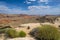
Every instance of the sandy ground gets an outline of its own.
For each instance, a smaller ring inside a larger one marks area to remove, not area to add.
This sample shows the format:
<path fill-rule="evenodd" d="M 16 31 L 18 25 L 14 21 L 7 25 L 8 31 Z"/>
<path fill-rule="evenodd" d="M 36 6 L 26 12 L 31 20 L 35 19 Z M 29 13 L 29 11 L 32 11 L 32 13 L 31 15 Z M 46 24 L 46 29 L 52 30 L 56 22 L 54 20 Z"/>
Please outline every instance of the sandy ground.
<path fill-rule="evenodd" d="M 16 28 L 14 28 L 18 31 L 24 30 L 22 31 L 26 32 L 27 36 L 24 38 L 20 38 L 8 39 L 11 40 L 36 40 L 33 38 L 29 36 L 31 35 L 27 34 L 33 29 L 37 27 L 41 27 L 41 26 L 40 23 L 29 23 L 27 24 L 22 24 L 20 25 L 24 27 Z M 45 22 L 47 23 L 41 23 L 41 24 L 46 25 L 44 24 L 52 25 L 58 28 L 58 26 L 60 23 L 60 22 L 56 22 L 55 24 L 49 23 Z M 27 29 L 28 25 L 30 28 L 31 29 Z"/>
<path fill-rule="evenodd" d="M 14 28 L 18 31 L 22 31 L 21 30 L 25 32 L 26 32 L 27 36 L 27 37 L 31 37 L 29 36 L 29 32 L 33 29 L 37 27 L 41 27 L 40 23 L 29 23 L 27 24 L 23 24 L 19 25 L 23 27 L 20 27 Z M 58 25 L 60 25 L 60 22 L 56 22 L 55 24 L 49 23 L 45 22 L 47 23 L 41 23 L 41 24 L 45 25 L 45 24 L 49 25 L 53 25 L 54 27 L 58 28 Z M 27 29 L 29 25 L 30 29 Z"/>
<path fill-rule="evenodd" d="M 41 24 L 45 25 L 46 24 L 56 26 L 54 27 L 59 28 L 58 25 L 60 25 L 60 22 L 56 21 L 54 24 L 45 22 L 46 23 L 40 23 L 42 24 L 38 23 L 32 23 L 22 24 L 20 25 L 21 27 L 14 28 L 17 30 L 15 31 L 19 31 L 18 32 L 22 30 L 22 31 L 26 32 L 27 36 L 23 38 L 19 38 L 9 39 L 7 40 L 36 40 L 30 36 L 29 33 L 31 30 L 37 27 L 41 27 Z M 30 29 L 28 29 L 28 27 L 29 25 Z M 1 39 L 0 38 L 0 40 L 1 40 Z"/>
<path fill-rule="evenodd" d="M 34 38 L 30 37 L 26 37 L 24 38 L 19 38 L 7 39 L 8 40 L 36 40 Z"/>
<path fill-rule="evenodd" d="M 17 31 L 21 31 L 21 30 L 25 32 L 26 32 L 28 38 L 29 36 L 29 32 L 33 29 L 40 26 L 40 23 L 30 23 L 26 24 L 21 24 L 22 27 L 17 28 L 19 27 L 15 28 Z M 30 29 L 27 29 L 29 25 Z"/>
<path fill-rule="evenodd" d="M 27 24 L 23 24 L 19 25 L 23 27 L 20 27 L 15 28 L 16 30 L 17 31 L 21 31 L 21 30 L 25 32 L 26 32 L 27 36 L 22 38 L 18 38 L 8 39 L 6 40 L 36 40 L 34 38 L 29 35 L 29 32 L 33 29 L 37 27 L 41 27 L 41 26 L 40 23 L 29 23 Z M 52 25 L 58 28 L 58 26 L 60 23 L 60 22 L 56 22 L 55 24 L 49 23 L 45 22 L 47 23 L 41 23 L 41 24 L 46 25 L 44 24 Z M 30 29 L 27 29 L 29 25 Z M 3 40 L 1 37 L 0 40 Z"/>

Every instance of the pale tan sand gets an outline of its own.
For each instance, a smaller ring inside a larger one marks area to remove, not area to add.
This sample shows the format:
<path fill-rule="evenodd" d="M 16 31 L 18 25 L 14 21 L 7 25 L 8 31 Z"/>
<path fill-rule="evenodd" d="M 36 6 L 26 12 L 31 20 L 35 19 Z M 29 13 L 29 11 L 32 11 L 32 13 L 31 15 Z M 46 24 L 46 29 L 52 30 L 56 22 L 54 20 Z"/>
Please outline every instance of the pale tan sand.
<path fill-rule="evenodd" d="M 19 38 L 7 39 L 8 40 L 36 40 L 34 38 L 30 37 L 25 37 L 23 38 Z"/>
<path fill-rule="evenodd" d="M 35 28 L 40 26 L 40 23 L 30 23 L 26 24 L 21 24 L 22 27 L 18 28 L 19 27 L 15 28 L 17 31 L 21 31 L 21 30 L 25 32 L 26 32 L 26 33 L 29 38 L 29 35 L 28 35 L 31 30 Z M 27 29 L 29 25 L 30 29 Z"/>
<path fill-rule="evenodd" d="M 54 24 L 46 22 L 44 23 L 40 23 L 42 24 L 38 23 L 33 23 L 23 24 L 19 25 L 23 27 L 18 28 L 20 27 L 14 28 L 18 31 L 22 31 L 21 30 L 25 32 L 26 32 L 28 38 L 30 36 L 29 33 L 31 30 L 37 27 L 41 27 L 41 24 L 44 25 L 51 25 L 57 28 L 60 28 L 58 26 L 60 23 L 58 22 L 57 22 Z M 29 25 L 30 29 L 27 29 Z"/>

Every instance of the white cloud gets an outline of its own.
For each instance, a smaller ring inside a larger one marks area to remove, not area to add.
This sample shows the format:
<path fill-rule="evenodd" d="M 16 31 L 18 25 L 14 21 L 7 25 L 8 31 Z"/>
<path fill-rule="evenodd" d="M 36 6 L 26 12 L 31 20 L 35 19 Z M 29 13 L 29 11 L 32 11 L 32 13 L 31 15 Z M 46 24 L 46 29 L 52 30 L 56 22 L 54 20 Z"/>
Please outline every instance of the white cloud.
<path fill-rule="evenodd" d="M 27 1 L 23 3 L 25 3 L 30 4 L 35 1 L 37 0 L 25 0 Z"/>
<path fill-rule="evenodd" d="M 35 0 L 28 0 L 31 1 L 37 1 Z"/>
<path fill-rule="evenodd" d="M 27 0 L 23 3 L 31 4 L 32 3 Z"/>
<path fill-rule="evenodd" d="M 48 14 L 60 14 L 60 7 L 59 9 L 60 5 L 59 7 L 52 8 L 51 6 L 29 6 L 28 9 L 30 10 L 22 10 L 17 8 L 13 8 L 11 9 L 8 7 L 4 5 L 0 5 L 0 13 L 13 13 L 17 14 L 21 13 L 26 14 L 33 14 L 38 15 L 43 14 L 41 15 Z"/>
<path fill-rule="evenodd" d="M 0 13 L 21 13 L 19 11 L 21 10 L 16 8 L 11 9 L 4 5 L 0 5 Z"/>
<path fill-rule="evenodd" d="M 29 8 L 31 13 L 40 14 L 44 15 L 45 14 L 56 14 L 54 15 L 59 14 L 60 14 L 60 8 L 58 7 L 53 8 L 50 6 L 29 6 L 31 7 L 27 7 Z"/>
<path fill-rule="evenodd" d="M 4 5 L 0 5 L 0 10 L 8 10 L 8 8 Z"/>
<path fill-rule="evenodd" d="M 30 4 L 32 3 L 27 1 L 27 2 L 25 3 Z"/>
<path fill-rule="evenodd" d="M 48 2 L 48 0 L 40 0 L 40 2 Z"/>
<path fill-rule="evenodd" d="M 42 8 L 43 9 L 50 8 L 50 6 L 29 6 L 28 9 L 34 9 L 32 8 L 37 9 L 41 9 Z"/>
<path fill-rule="evenodd" d="M 48 4 L 49 0 L 39 0 L 38 3 L 43 2 L 45 2 L 45 4 Z"/>

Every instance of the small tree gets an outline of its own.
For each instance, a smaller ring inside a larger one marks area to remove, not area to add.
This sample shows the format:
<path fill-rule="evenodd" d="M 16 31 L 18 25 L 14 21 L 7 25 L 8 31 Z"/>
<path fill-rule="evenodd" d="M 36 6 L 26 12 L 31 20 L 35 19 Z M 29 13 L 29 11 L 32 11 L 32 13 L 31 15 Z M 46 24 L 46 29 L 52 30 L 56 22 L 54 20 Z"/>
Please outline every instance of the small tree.
<path fill-rule="evenodd" d="M 26 35 L 27 34 L 23 31 L 20 31 L 19 33 L 19 37 L 25 37 Z"/>
<path fill-rule="evenodd" d="M 58 29 L 50 25 L 42 25 L 44 26 L 33 29 L 36 31 L 31 30 L 33 31 L 32 34 L 34 37 L 40 40 L 59 40 L 60 37 L 58 36 L 60 36 L 59 33 Z"/>

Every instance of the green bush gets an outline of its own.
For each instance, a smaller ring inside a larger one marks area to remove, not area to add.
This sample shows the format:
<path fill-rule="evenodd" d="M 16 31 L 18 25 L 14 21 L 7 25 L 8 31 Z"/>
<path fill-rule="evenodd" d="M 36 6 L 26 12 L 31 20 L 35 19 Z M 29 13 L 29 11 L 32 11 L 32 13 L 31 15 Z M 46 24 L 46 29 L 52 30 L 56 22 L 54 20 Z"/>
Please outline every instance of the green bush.
<path fill-rule="evenodd" d="M 57 28 L 54 27 L 50 25 L 42 25 L 44 26 L 33 29 L 30 33 L 30 34 L 39 40 L 59 40 L 60 36 L 59 33 L 60 33 Z"/>
<path fill-rule="evenodd" d="M 19 37 L 25 37 L 26 35 L 27 34 L 23 31 L 20 31 L 19 33 Z"/>
<path fill-rule="evenodd" d="M 13 38 L 18 37 L 18 34 L 16 30 L 11 28 L 12 29 L 8 29 L 7 32 L 6 32 L 8 37 Z"/>

